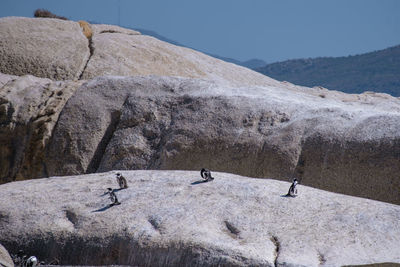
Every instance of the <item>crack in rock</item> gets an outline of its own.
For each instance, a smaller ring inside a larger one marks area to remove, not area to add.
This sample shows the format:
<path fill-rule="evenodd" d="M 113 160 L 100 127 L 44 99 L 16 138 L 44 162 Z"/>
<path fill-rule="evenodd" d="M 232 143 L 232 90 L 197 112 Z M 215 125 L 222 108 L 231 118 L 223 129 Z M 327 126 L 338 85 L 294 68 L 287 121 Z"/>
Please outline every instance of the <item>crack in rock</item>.
<path fill-rule="evenodd" d="M 83 33 L 88 40 L 89 56 L 79 76 L 79 80 L 81 80 L 90 61 L 94 53 L 94 49 L 92 37 L 93 37 L 93 32 L 90 26 L 87 22 L 83 21 L 79 21 L 79 24 L 82 29 Z"/>
<path fill-rule="evenodd" d="M 281 246 L 279 241 L 277 237 L 275 236 L 271 236 L 270 240 L 272 241 L 275 247 L 275 256 L 274 265 L 275 267 L 278 266 L 277 264 L 278 256 L 279 258 L 280 246 Z"/>
<path fill-rule="evenodd" d="M 137 34 L 129 33 L 125 33 L 120 31 L 112 30 L 102 30 L 104 31 L 100 31 L 99 34 L 109 33 L 113 33 L 124 34 L 133 36 L 134 35 L 139 35 Z"/>
<path fill-rule="evenodd" d="M 240 233 L 240 230 L 231 223 L 228 221 L 224 221 L 226 227 L 233 236 L 235 238 L 237 238 Z"/>
<path fill-rule="evenodd" d="M 88 40 L 89 44 L 88 42 L 89 51 L 90 53 L 86 63 L 80 75 L 79 76 L 79 80 L 82 80 L 83 76 L 88 65 L 94 53 L 94 49 L 92 37 L 88 38 Z"/>
<path fill-rule="evenodd" d="M 114 134 L 120 121 L 121 114 L 121 110 L 116 110 L 111 113 L 111 119 L 110 123 L 97 147 L 95 152 L 87 168 L 86 173 L 92 173 L 96 172 L 99 167 L 104 154 L 105 154 L 106 149 Z"/>
<path fill-rule="evenodd" d="M 319 252 L 318 253 L 318 258 L 320 265 L 323 265 L 326 261 L 326 260 L 324 256 L 324 255 Z"/>
<path fill-rule="evenodd" d="M 74 225 L 74 228 L 78 223 L 78 218 L 76 213 L 70 210 L 65 210 L 65 214 L 67 219 Z"/>
<path fill-rule="evenodd" d="M 154 229 L 155 230 L 161 234 L 162 232 L 161 222 L 160 219 L 154 216 L 151 216 L 148 220 L 148 221 L 152 226 Z"/>

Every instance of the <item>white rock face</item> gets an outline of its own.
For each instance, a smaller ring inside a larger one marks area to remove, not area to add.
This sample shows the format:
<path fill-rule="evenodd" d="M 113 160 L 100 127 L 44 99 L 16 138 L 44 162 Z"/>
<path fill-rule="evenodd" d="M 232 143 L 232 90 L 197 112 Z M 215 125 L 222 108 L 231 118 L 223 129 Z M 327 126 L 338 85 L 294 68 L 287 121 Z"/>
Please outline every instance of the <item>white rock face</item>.
<path fill-rule="evenodd" d="M 400 100 L 384 94 L 367 93 L 359 95 L 349 95 L 320 88 L 307 88 L 279 82 L 244 68 L 212 58 L 190 49 L 174 46 L 131 30 L 109 25 L 89 25 L 83 22 L 88 39 L 84 36 L 77 22 L 43 19 L 5 18 L 0 20 L 1 28 L 7 38 L 2 36 L 0 62 L 14 62 L 17 70 L 23 63 L 42 71 L 52 80 L 56 76 L 45 68 L 59 65 L 42 57 L 52 55 L 46 45 L 56 41 L 56 50 L 69 54 L 61 57 L 85 59 L 85 66 L 67 61 L 75 64 L 60 67 L 67 72 L 57 78 L 83 76 L 91 80 L 69 81 L 56 81 L 29 76 L 0 75 L 0 182 L 18 179 L 108 171 L 114 169 L 179 169 L 192 170 L 207 166 L 215 170 L 255 177 L 268 177 L 288 181 L 295 175 L 303 184 L 327 190 L 399 204 L 400 170 Z M 40 46 L 22 48 L 17 45 L 14 52 L 11 42 L 31 44 L 23 38 L 44 39 L 59 35 L 61 39 L 37 42 Z M 60 49 L 62 39 L 68 39 L 70 35 L 79 40 L 66 50 Z M 91 78 L 103 74 L 133 75 L 137 77 L 110 76 Z M 180 77 L 138 76 L 154 74 Z M 33 52 L 21 57 L 14 56 L 25 51 Z M 86 38 L 86 48 L 82 50 L 82 38 Z M 90 50 L 90 57 L 85 55 Z"/>
<path fill-rule="evenodd" d="M 303 184 L 327 190 L 400 204 L 399 186 L 400 160 L 398 156 L 400 152 L 400 100 L 386 95 L 374 94 L 350 95 L 324 90 L 283 85 L 279 87 L 249 87 L 241 88 L 229 87 L 203 80 L 152 76 L 154 77 L 105 77 L 94 79 L 79 88 L 64 108 L 54 130 L 45 161 L 49 175 L 76 174 L 117 169 L 172 169 L 195 170 L 207 166 L 215 170 L 255 177 L 267 177 L 289 181 L 293 175 L 298 177 Z"/>
<path fill-rule="evenodd" d="M 122 205 L 109 207 L 110 201 L 103 193 L 107 187 L 118 188 L 114 172 L 68 177 L 56 177 L 9 183 L 0 186 L 0 240 L 13 253 L 17 248 L 42 260 L 60 259 L 61 264 L 90 265 L 122 264 L 146 266 L 194 266 L 198 265 L 267 266 L 336 266 L 385 262 L 400 262 L 400 206 L 327 192 L 299 185 L 297 198 L 285 197 L 290 183 L 266 179 L 252 179 L 225 173 L 212 172 L 215 180 L 202 184 L 199 172 L 179 171 L 121 171 L 128 182 L 129 188 L 115 192 Z"/>
<path fill-rule="evenodd" d="M 56 19 L 34 18 L 10 17 L 0 18 L 0 72 L 19 76 L 29 74 L 39 77 L 49 78 L 55 80 L 62 80 L 79 79 L 90 55 L 88 44 L 88 39 L 83 35 L 81 27 L 75 22 Z"/>
<path fill-rule="evenodd" d="M 33 76 L 28 75 L 21 77 L 1 74 L 0 81 L 5 81 L 0 86 L 0 172 L 3 182 L 40 176 L 47 176 L 43 162 L 45 150 L 61 111 L 67 101 L 73 93 L 83 82 L 75 81 L 55 82 L 49 79 L 38 78 Z"/>
<path fill-rule="evenodd" d="M 277 81 L 249 69 L 219 60 L 194 50 L 170 44 L 149 36 L 143 35 L 136 31 L 122 28 L 117 26 L 99 24 L 88 25 L 93 35 L 87 39 L 82 32 L 82 28 L 76 22 L 44 18 L 30 18 L 8 17 L 0 19 L 0 72 L 16 75 L 30 74 L 55 80 L 82 79 L 91 79 L 98 76 L 108 75 L 131 76 L 153 75 L 186 77 L 191 78 L 202 78 L 233 86 L 254 85 L 279 85 Z"/>
<path fill-rule="evenodd" d="M 95 31 L 92 39 L 93 53 L 86 68 L 82 77 L 85 79 L 90 79 L 104 75 L 135 76 L 149 75 L 174 76 L 193 78 L 202 78 L 233 86 L 254 85 L 276 85 L 280 83 L 263 75 L 246 68 L 222 61 L 191 49 L 177 46 L 164 42 L 152 37 L 133 33 L 114 30 L 109 31 L 105 30 L 99 31 L 94 24 Z"/>

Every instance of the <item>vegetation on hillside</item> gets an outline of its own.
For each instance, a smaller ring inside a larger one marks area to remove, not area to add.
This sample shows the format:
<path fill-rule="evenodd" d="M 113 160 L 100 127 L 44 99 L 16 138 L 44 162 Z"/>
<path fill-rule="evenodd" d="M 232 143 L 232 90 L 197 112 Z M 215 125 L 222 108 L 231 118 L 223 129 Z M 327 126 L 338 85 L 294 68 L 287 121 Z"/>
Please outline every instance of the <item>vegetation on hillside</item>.
<path fill-rule="evenodd" d="M 383 92 L 398 97 L 400 96 L 400 45 L 382 50 L 354 56 L 332 58 L 332 57 L 309 59 L 303 59 L 291 60 L 270 64 L 255 70 L 275 79 L 309 87 L 318 86 L 322 86 L 329 89 L 342 91 L 348 93 L 361 93 L 365 91 Z"/>

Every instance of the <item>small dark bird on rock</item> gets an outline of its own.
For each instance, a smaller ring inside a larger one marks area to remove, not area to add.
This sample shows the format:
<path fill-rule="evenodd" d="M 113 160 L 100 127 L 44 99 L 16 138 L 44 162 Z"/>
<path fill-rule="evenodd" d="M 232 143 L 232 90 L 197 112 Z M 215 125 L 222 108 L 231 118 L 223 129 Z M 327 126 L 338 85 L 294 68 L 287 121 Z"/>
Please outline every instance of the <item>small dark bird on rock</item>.
<path fill-rule="evenodd" d="M 203 168 L 202 168 L 200 173 L 202 178 L 207 181 L 212 181 L 214 179 L 211 175 L 211 174 L 210 170 Z"/>
<path fill-rule="evenodd" d="M 116 176 L 118 183 L 121 189 L 125 189 L 128 188 L 127 181 L 124 176 L 123 177 L 121 173 L 117 173 Z"/>
<path fill-rule="evenodd" d="M 296 185 L 297 187 L 298 182 L 296 178 L 294 178 L 292 183 L 287 194 L 287 196 L 289 196 L 293 197 L 297 196 L 297 190 Z"/>
<path fill-rule="evenodd" d="M 112 203 L 111 202 L 110 206 L 116 205 L 120 205 L 121 203 L 119 202 L 117 197 L 113 189 L 111 188 L 107 188 L 108 192 L 107 192 L 109 195 L 109 197 Z"/>

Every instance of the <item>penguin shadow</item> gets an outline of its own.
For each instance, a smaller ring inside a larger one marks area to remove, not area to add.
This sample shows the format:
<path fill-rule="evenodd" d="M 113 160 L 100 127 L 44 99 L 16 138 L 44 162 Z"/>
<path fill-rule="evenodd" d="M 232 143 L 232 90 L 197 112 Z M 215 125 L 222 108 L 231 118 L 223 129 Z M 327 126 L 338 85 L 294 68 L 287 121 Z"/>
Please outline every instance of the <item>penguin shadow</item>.
<path fill-rule="evenodd" d="M 286 195 L 282 195 L 279 197 L 291 198 L 295 198 L 296 196 L 297 195 L 284 194 Z"/>
<path fill-rule="evenodd" d="M 93 212 L 103 212 L 114 206 L 119 205 L 120 204 L 109 204 L 105 206 L 96 210 L 91 211 Z"/>
<path fill-rule="evenodd" d="M 197 180 L 199 181 L 192 182 L 191 185 L 195 185 L 210 182 L 207 180 Z"/>
<path fill-rule="evenodd" d="M 214 180 L 213 176 L 212 178 L 211 178 L 204 180 L 204 179 L 196 181 L 191 183 L 191 185 L 195 185 L 205 183 L 210 182 Z"/>

